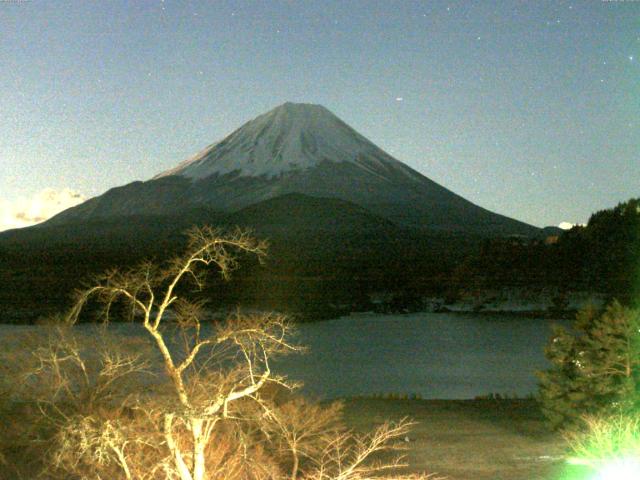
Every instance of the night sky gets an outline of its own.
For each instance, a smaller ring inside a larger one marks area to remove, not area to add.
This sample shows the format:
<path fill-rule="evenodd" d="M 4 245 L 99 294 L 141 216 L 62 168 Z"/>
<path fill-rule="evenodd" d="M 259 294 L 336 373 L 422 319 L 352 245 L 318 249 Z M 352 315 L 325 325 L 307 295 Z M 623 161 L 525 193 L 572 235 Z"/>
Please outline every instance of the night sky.
<path fill-rule="evenodd" d="M 428 177 L 481 206 L 538 226 L 587 221 L 589 214 L 640 194 L 640 1 L 388 1 L 257 1 L 253 2 L 137 1 L 39 1 L 1 0 L 0 13 L 0 230 L 48 217 L 57 208 L 170 168 L 254 117 L 286 101 L 320 103 L 386 151 Z"/>

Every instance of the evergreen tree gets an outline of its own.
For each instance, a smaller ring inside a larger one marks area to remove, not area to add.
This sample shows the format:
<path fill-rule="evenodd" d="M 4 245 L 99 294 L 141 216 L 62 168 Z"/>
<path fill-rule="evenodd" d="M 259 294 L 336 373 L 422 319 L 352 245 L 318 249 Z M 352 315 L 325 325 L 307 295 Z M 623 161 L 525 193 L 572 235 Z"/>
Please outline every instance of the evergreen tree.
<path fill-rule="evenodd" d="M 632 310 L 614 302 L 601 315 L 592 307 L 586 308 L 578 313 L 571 329 L 555 326 L 551 340 L 545 349 L 545 355 L 552 365 L 550 369 L 537 373 L 540 383 L 539 398 L 543 412 L 552 427 L 561 428 L 575 425 L 581 416 L 587 414 L 629 413 L 640 405 L 640 310 Z"/>

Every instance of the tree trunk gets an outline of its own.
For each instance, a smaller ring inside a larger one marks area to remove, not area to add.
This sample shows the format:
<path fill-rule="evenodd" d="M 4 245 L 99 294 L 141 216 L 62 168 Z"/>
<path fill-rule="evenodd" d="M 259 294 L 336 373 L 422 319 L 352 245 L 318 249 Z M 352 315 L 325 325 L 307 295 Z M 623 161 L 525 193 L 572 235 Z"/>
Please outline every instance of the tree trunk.
<path fill-rule="evenodd" d="M 126 480 L 131 480 L 132 478 L 130 470 L 128 466 L 128 463 L 124 454 L 124 448 L 118 448 L 113 446 L 111 447 L 115 454 L 117 458 L 119 463 L 125 474 Z"/>
<path fill-rule="evenodd" d="M 194 451 L 193 464 L 193 480 L 204 480 L 206 468 L 205 461 L 205 457 L 204 453 L 207 440 L 203 431 L 203 419 L 196 418 L 190 420 L 193 437 L 193 447 Z"/>
<path fill-rule="evenodd" d="M 174 458 L 176 468 L 181 480 L 194 480 L 183 458 L 182 453 L 176 444 L 173 435 L 172 428 L 173 414 L 165 414 L 164 419 L 164 433 L 167 444 Z"/>
<path fill-rule="evenodd" d="M 299 459 L 297 449 L 295 446 L 292 450 L 293 462 L 293 464 L 291 474 L 291 480 L 296 480 L 299 466 Z"/>

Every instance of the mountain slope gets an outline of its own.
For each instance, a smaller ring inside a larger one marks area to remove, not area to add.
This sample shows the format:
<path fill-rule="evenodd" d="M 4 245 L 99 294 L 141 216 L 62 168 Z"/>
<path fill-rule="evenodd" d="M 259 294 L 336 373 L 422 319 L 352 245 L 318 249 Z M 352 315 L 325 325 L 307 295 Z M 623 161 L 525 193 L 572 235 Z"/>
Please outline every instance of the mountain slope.
<path fill-rule="evenodd" d="M 293 193 L 316 197 L 333 198 L 353 203 L 395 223 L 416 228 L 488 235 L 520 234 L 535 235 L 537 228 L 481 208 L 441 186 L 389 155 L 343 122 L 324 107 L 316 105 L 286 103 L 247 123 L 219 142 L 210 146 L 192 158 L 146 182 L 136 182 L 110 191 L 56 216 L 48 223 L 55 224 L 126 215 L 171 214 L 196 206 L 224 212 L 235 212 L 258 202 Z"/>
<path fill-rule="evenodd" d="M 312 197 L 296 193 L 291 193 L 259 202 L 251 205 L 231 214 L 224 219 L 225 224 L 252 228 L 260 235 L 277 233 L 289 236 L 300 234 L 309 234 L 323 232 L 330 232 L 337 234 L 353 231 L 383 234 L 384 232 L 395 232 L 398 228 L 394 223 L 372 214 L 365 209 L 349 202 L 337 199 Z"/>

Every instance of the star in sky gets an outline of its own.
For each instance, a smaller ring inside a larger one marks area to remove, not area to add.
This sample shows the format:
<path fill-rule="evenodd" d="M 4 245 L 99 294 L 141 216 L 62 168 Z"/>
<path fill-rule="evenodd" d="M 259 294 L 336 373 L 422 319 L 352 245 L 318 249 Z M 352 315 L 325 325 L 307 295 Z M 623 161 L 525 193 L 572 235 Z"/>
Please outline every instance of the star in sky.
<path fill-rule="evenodd" d="M 139 179 L 147 179 L 224 136 L 244 122 L 287 100 L 322 104 L 385 149 L 393 147 L 398 159 L 477 204 L 537 225 L 556 224 L 561 219 L 584 221 L 591 213 L 637 194 L 638 121 L 636 105 L 627 100 L 635 94 L 640 42 L 633 2 L 528 2 L 505 0 L 499 9 L 491 2 L 379 2 L 379 8 L 357 8 L 338 2 L 260 2 L 243 7 L 241 2 L 215 2 L 216 8 L 199 9 L 195 2 L 153 1 L 154 9 L 131 9 L 132 2 L 77 3 L 72 16 L 63 9 L 44 9 L 45 2 L 26 2 L 7 17 L 0 15 L 0 30 L 14 37 L 2 47 L 6 74 L 0 81 L 4 121 L 0 123 L 0 172 L 0 200 L 31 197 L 46 187 L 96 193 Z M 506 188 L 495 190 L 494 179 L 473 181 L 462 173 L 482 169 L 507 175 Z M 552 183 L 526 194 L 533 170 L 537 180 L 549 171 L 574 181 Z M 523 168 L 523 161 L 544 158 L 557 163 L 557 169 Z M 603 186 L 597 196 L 587 193 L 590 179 Z M 127 142 L 115 132 L 128 131 Z M 7 179 L 11 176 L 22 179 L 18 184 Z M 533 206 L 545 203 L 544 211 Z"/>

